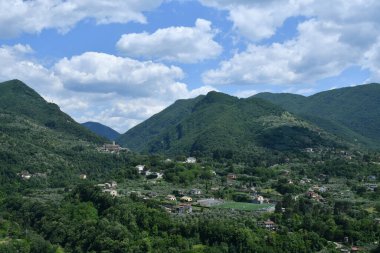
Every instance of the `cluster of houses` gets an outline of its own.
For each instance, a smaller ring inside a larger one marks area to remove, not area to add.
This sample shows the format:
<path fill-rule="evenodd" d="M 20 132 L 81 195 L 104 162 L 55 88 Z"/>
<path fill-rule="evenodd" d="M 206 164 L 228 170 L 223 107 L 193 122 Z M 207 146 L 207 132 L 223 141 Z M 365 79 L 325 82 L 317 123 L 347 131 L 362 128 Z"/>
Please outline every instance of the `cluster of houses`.
<path fill-rule="evenodd" d="M 119 145 L 115 143 L 115 141 L 114 140 L 112 144 L 109 144 L 105 143 L 102 147 L 98 148 L 99 153 L 100 152 L 109 153 L 117 153 L 117 154 L 122 151 L 130 151 L 126 148 L 123 148 Z"/>
<path fill-rule="evenodd" d="M 113 197 L 117 197 L 118 195 L 117 189 L 117 185 L 116 181 L 112 181 L 108 183 L 100 184 L 96 185 L 96 186 L 101 188 L 102 190 L 102 192 L 110 194 Z"/>

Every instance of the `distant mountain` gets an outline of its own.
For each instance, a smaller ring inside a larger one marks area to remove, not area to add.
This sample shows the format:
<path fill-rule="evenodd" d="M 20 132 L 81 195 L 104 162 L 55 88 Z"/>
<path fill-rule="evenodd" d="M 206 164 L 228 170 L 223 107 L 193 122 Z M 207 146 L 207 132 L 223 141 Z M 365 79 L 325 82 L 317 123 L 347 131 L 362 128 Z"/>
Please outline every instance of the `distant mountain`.
<path fill-rule="evenodd" d="M 239 99 L 219 92 L 211 92 L 204 96 L 200 96 L 194 99 L 180 100 L 154 116 L 125 133 L 117 141 L 136 151 L 152 153 L 206 155 L 254 152 L 258 150 L 268 150 L 291 151 L 303 149 L 308 147 L 327 146 L 334 146 L 339 145 L 329 134 L 289 113 L 280 107 L 258 98 Z"/>
<path fill-rule="evenodd" d="M 337 89 L 326 91 L 307 97 L 291 94 L 283 94 L 261 93 L 253 96 L 257 98 L 261 98 L 278 105 L 291 112 L 306 119 L 324 129 L 350 142 L 358 144 L 363 147 L 380 148 L 380 84 L 373 83 L 369 84 Z"/>
<path fill-rule="evenodd" d="M 17 115 L 26 117 L 43 126 L 62 133 L 71 135 L 76 138 L 91 142 L 100 143 L 104 142 L 104 139 L 96 135 L 75 121 L 69 116 L 60 110 L 57 104 L 49 103 L 42 98 L 39 94 L 22 82 L 18 80 L 5 81 L 7 82 L 0 83 L 0 109 L 13 113 Z"/>
<path fill-rule="evenodd" d="M 120 135 L 120 133 L 109 127 L 99 123 L 95 122 L 86 122 L 81 124 L 96 134 L 105 138 L 112 141 L 116 140 Z"/>

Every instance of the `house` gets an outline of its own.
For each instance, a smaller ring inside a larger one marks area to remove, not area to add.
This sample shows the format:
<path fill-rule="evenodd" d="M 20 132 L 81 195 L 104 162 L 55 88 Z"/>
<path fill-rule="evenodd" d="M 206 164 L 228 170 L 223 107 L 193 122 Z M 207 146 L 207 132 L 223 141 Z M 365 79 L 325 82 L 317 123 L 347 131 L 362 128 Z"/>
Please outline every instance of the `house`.
<path fill-rule="evenodd" d="M 181 197 L 185 195 L 185 191 L 183 190 L 175 190 L 174 189 L 173 194 L 177 196 L 181 196 Z"/>
<path fill-rule="evenodd" d="M 107 193 L 111 195 L 113 197 L 117 197 L 118 195 L 117 191 L 113 189 L 103 189 L 102 191 L 103 193 Z"/>
<path fill-rule="evenodd" d="M 308 191 L 306 194 L 306 196 L 310 198 L 311 199 L 315 199 L 313 200 L 320 201 L 324 199 L 318 194 L 312 191 Z"/>
<path fill-rule="evenodd" d="M 201 190 L 199 189 L 191 189 L 190 192 L 191 195 L 200 195 L 201 194 Z"/>
<path fill-rule="evenodd" d="M 253 201 L 253 203 L 259 204 L 263 204 L 265 200 L 263 196 L 259 195 L 258 196 L 257 195 Z"/>
<path fill-rule="evenodd" d="M 117 188 L 117 182 L 115 181 L 111 181 L 110 186 L 113 190 L 114 189 Z"/>
<path fill-rule="evenodd" d="M 216 176 L 217 174 L 214 170 L 210 170 L 211 175 Z"/>
<path fill-rule="evenodd" d="M 144 171 L 145 165 L 137 165 L 135 168 L 137 169 L 139 174 L 140 174 Z"/>
<path fill-rule="evenodd" d="M 210 190 L 213 191 L 219 191 L 219 187 L 211 187 Z"/>
<path fill-rule="evenodd" d="M 86 174 L 82 174 L 78 177 L 82 180 L 86 180 L 87 179 L 87 175 Z"/>
<path fill-rule="evenodd" d="M 237 179 L 237 175 L 232 173 L 230 173 L 227 175 L 227 179 L 232 180 L 236 180 Z"/>
<path fill-rule="evenodd" d="M 187 158 L 185 163 L 187 163 L 192 164 L 197 162 L 195 161 L 197 161 L 195 157 L 189 157 Z"/>
<path fill-rule="evenodd" d="M 20 174 L 21 178 L 25 180 L 29 180 L 32 176 L 28 171 L 22 171 Z"/>
<path fill-rule="evenodd" d="M 275 224 L 276 223 L 268 219 L 267 221 L 262 222 L 262 221 L 257 223 L 258 226 L 269 230 L 277 230 L 277 227 L 279 227 Z"/>
<path fill-rule="evenodd" d="M 176 197 L 173 195 L 167 195 L 166 198 L 166 200 L 172 201 L 176 201 Z"/>
<path fill-rule="evenodd" d="M 376 181 L 377 177 L 375 175 L 371 175 L 367 177 L 368 181 Z"/>
<path fill-rule="evenodd" d="M 179 199 L 183 202 L 192 202 L 192 198 L 188 196 L 184 196 Z"/>
<path fill-rule="evenodd" d="M 103 149 L 104 151 L 114 153 L 118 153 L 121 149 L 122 148 L 118 145 L 114 143 L 116 142 L 114 140 L 112 144 L 104 144 Z"/>
<path fill-rule="evenodd" d="M 187 214 L 192 213 L 192 208 L 191 204 L 186 204 L 182 203 L 180 204 L 174 208 L 174 212 L 180 214 Z"/>
<path fill-rule="evenodd" d="M 377 184 L 365 184 L 366 187 L 368 191 L 375 191 L 378 186 Z"/>
<path fill-rule="evenodd" d="M 308 153 L 313 153 L 314 152 L 313 148 L 307 148 L 304 150 Z"/>

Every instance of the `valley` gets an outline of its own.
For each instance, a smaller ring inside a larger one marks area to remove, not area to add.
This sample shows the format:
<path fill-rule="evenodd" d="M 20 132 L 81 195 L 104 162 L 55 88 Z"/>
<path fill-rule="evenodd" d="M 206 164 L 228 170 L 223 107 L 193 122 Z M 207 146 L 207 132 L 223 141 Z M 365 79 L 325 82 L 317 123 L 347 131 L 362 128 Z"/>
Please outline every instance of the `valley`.
<path fill-rule="evenodd" d="M 344 129 L 351 129 L 342 135 L 299 113 L 259 98 L 239 99 L 225 94 L 214 92 L 188 100 L 181 100 L 117 138 L 112 145 L 110 138 L 100 137 L 76 122 L 54 105 L 46 101 L 21 81 L 15 80 L 0 84 L 0 185 L 0 252 L 186 252 L 190 253 L 217 252 L 377 252 L 379 248 L 380 224 L 380 154 L 375 145 L 365 146 L 351 140 L 360 135 L 364 141 L 366 130 L 359 131 L 346 125 Z M 342 138 L 352 132 L 352 138 Z"/>

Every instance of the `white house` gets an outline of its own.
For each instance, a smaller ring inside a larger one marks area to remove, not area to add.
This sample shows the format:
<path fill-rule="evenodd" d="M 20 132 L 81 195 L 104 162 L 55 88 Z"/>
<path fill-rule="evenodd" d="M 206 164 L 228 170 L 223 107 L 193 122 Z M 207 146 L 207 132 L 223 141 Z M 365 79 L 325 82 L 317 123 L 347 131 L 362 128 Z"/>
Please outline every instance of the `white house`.
<path fill-rule="evenodd" d="M 197 161 L 195 157 L 189 157 L 186 159 L 186 163 L 193 164 L 191 163 L 196 163 L 196 161 Z"/>
<path fill-rule="evenodd" d="M 173 195 L 168 195 L 167 194 L 166 199 L 172 201 L 176 201 L 176 197 Z"/>
<path fill-rule="evenodd" d="M 201 190 L 199 189 L 191 189 L 190 192 L 191 195 L 200 195 L 201 194 Z"/>
<path fill-rule="evenodd" d="M 259 195 L 254 199 L 254 203 L 261 204 L 263 204 L 265 200 L 263 196 Z"/>
<path fill-rule="evenodd" d="M 138 171 L 139 174 L 140 172 L 140 174 L 144 171 L 145 165 L 138 165 L 135 167 Z"/>
<path fill-rule="evenodd" d="M 112 197 L 117 197 L 118 195 L 117 191 L 113 189 L 104 189 L 102 192 L 110 194 Z"/>

